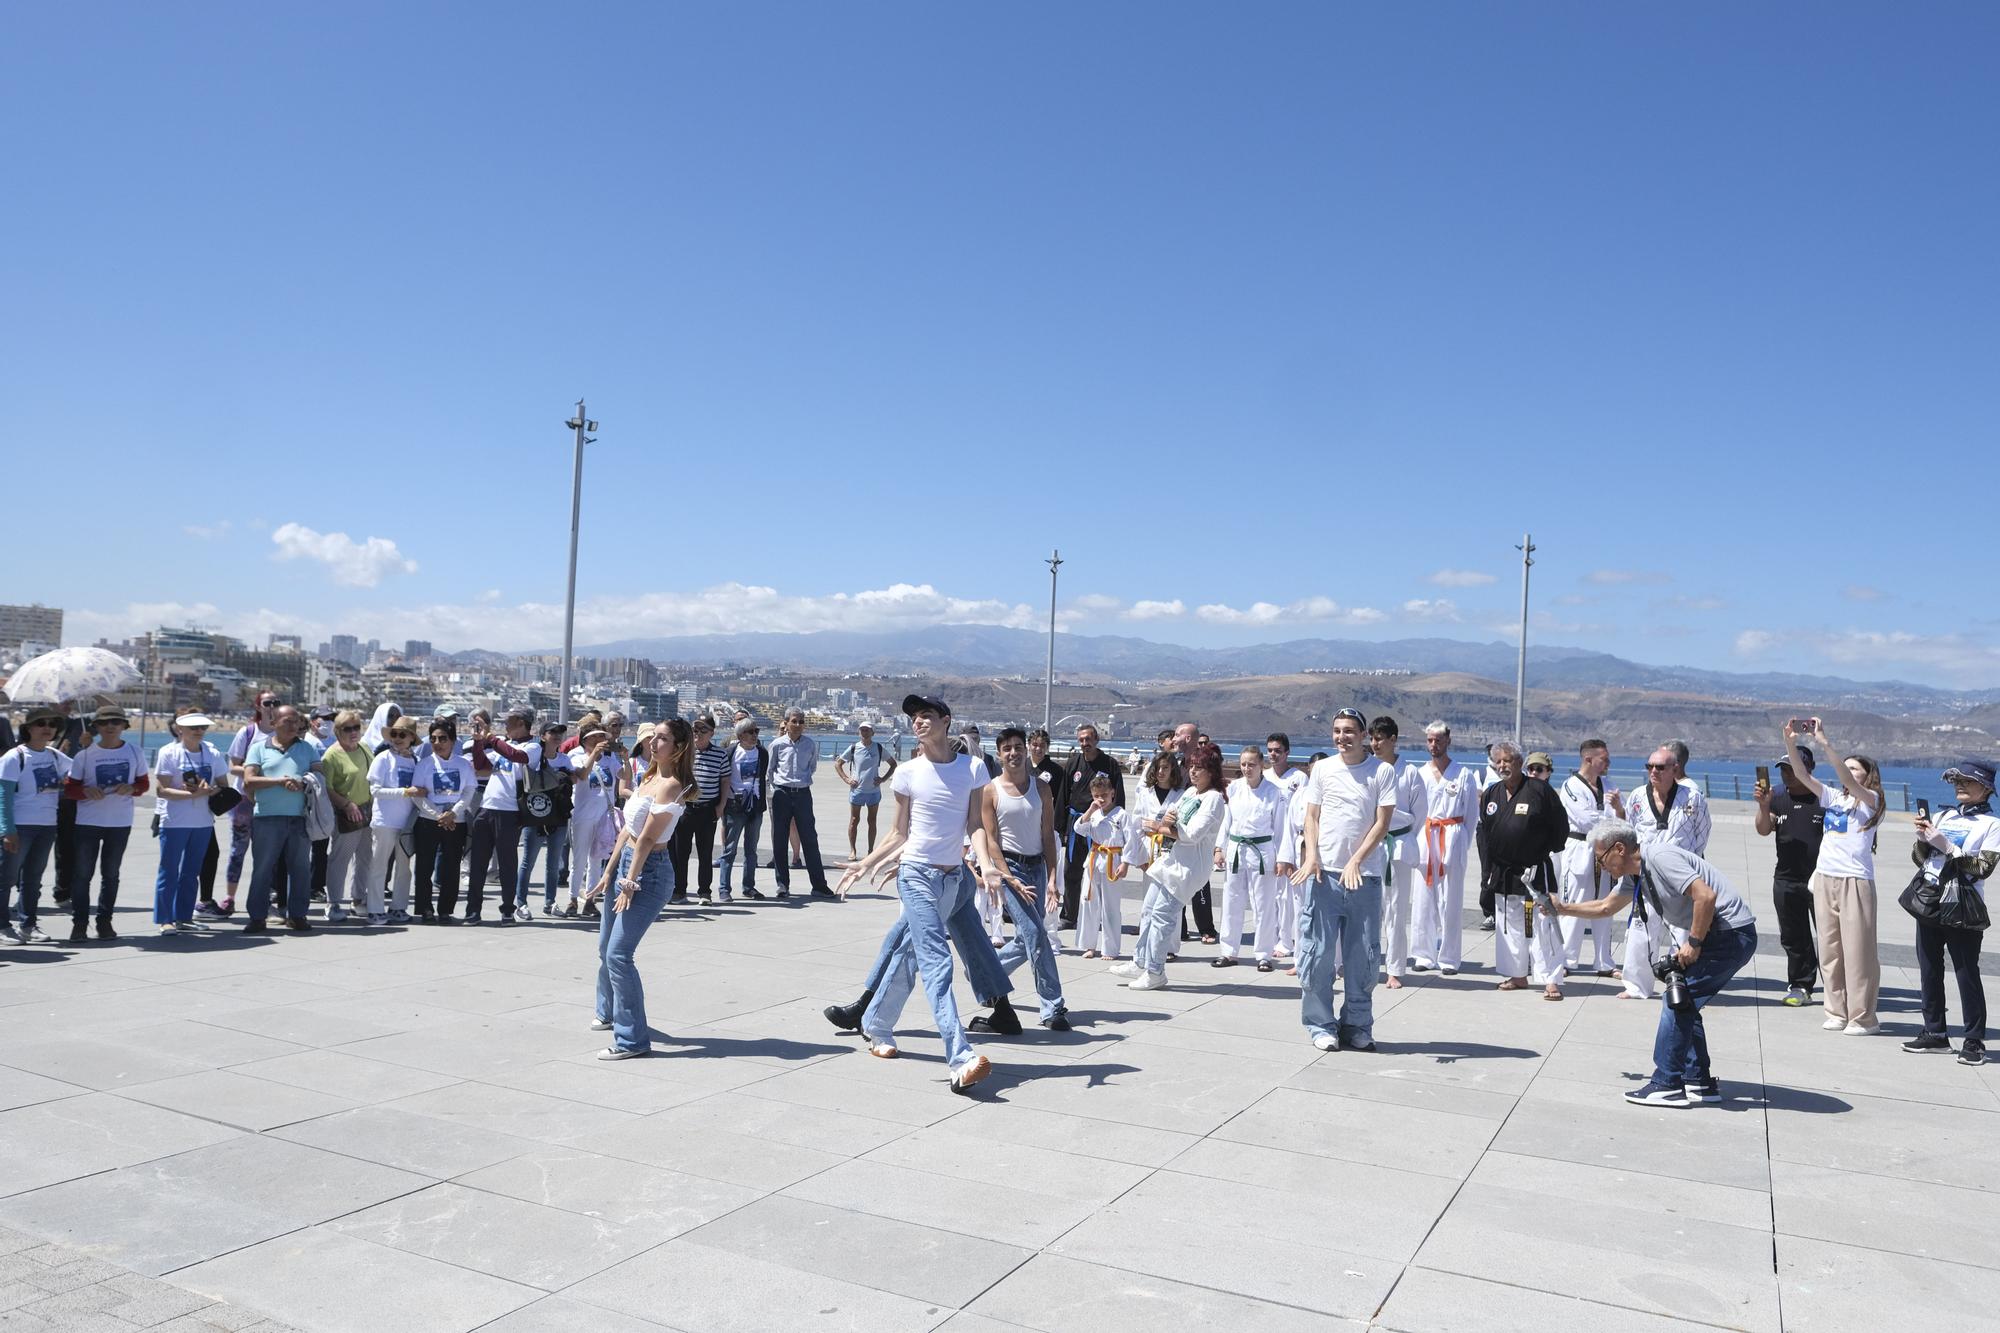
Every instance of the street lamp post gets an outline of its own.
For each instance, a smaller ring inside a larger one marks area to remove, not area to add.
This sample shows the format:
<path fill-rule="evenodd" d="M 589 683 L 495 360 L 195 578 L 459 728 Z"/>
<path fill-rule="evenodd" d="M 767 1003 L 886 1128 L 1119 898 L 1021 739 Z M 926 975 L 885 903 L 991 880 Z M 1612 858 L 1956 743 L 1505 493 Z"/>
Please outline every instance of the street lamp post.
<path fill-rule="evenodd" d="M 563 423 L 574 431 L 571 520 L 570 524 L 563 652 L 560 668 L 557 722 L 565 724 L 569 721 L 577 566 L 580 520 L 580 498 L 584 446 L 593 441 L 585 432 L 598 430 L 598 422 L 588 419 L 584 400 L 578 399 L 575 416 Z"/>
<path fill-rule="evenodd" d="M 1058 550 L 1052 548 L 1052 555 L 1044 562 L 1049 566 L 1051 574 L 1051 592 L 1045 692 L 1044 732 L 1050 729 L 1052 712 L 1053 662 L 1055 643 L 1057 585 L 1058 569 L 1062 562 Z"/>
<path fill-rule="evenodd" d="M 1530 571 L 1534 562 L 1532 557 L 1536 549 L 1530 534 L 1524 533 L 1524 540 L 1516 548 L 1522 552 L 1522 588 L 1520 634 L 1517 664 L 1517 685 L 1514 720 L 1513 738 L 1517 748 L 1522 742 L 1528 621 Z"/>

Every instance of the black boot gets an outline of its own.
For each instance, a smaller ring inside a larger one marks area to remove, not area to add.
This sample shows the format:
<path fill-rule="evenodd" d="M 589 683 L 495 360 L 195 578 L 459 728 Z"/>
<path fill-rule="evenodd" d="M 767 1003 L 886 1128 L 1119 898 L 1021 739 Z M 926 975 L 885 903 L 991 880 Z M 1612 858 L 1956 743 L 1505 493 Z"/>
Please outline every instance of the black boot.
<path fill-rule="evenodd" d="M 839 1031 L 859 1031 L 862 1017 L 875 994 L 873 988 L 865 991 L 852 1005 L 829 1005 L 823 1011 L 823 1015 Z"/>
<path fill-rule="evenodd" d="M 1003 994 L 994 1005 L 990 1013 L 975 1017 L 969 1026 L 971 1030 L 999 1035 L 1019 1035 L 1022 1030 L 1022 1024 L 1008 997 Z"/>

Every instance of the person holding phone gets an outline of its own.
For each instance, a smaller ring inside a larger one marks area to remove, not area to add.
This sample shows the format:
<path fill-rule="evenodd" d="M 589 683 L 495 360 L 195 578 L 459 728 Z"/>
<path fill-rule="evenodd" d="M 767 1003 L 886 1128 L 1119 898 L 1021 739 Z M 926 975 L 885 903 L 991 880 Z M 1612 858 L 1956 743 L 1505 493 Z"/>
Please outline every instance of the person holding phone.
<path fill-rule="evenodd" d="M 1935 882 L 1955 878 L 1963 891 L 1985 896 L 1985 885 L 2000 861 L 2000 821 L 1990 808 L 1996 777 L 1992 764 L 1968 761 L 1953 766 L 1941 776 L 1954 787 L 1957 806 L 1940 812 L 1934 822 L 1927 808 L 1919 813 L 1912 856 L 1921 874 Z M 1911 1053 L 1950 1052 L 1943 975 L 1945 953 L 1949 953 L 1961 1000 L 1963 1039 L 1958 1056 L 1960 1064 L 1976 1066 L 1984 1064 L 1985 998 L 1978 958 L 1984 931 L 1958 926 L 1943 926 L 1921 917 L 1915 924 L 1923 1018 L 1922 1032 L 1902 1047 Z"/>
<path fill-rule="evenodd" d="M 1886 809 L 1877 763 L 1863 754 L 1848 755 L 1836 764 L 1840 787 L 1820 782 L 1812 773 L 1799 746 L 1802 734 L 1818 738 L 1824 752 L 1834 753 L 1821 718 L 1789 720 L 1783 732 L 1791 768 L 1817 796 L 1823 808 L 1823 832 L 1813 878 L 1813 903 L 1818 922 L 1818 946 L 1824 981 L 1825 1030 L 1851 1035 L 1875 1035 L 1881 1031 L 1876 1006 L 1880 985 L 1874 857 L 1875 831 Z"/>
<path fill-rule="evenodd" d="M 1767 769 L 1760 772 L 1754 792 L 1757 805 L 1756 833 L 1775 839 L 1776 859 L 1773 881 L 1773 896 L 1782 946 L 1787 958 L 1787 991 L 1782 1003 L 1789 1007 L 1809 1006 L 1819 972 L 1812 881 L 1823 835 L 1824 812 L 1814 787 L 1801 778 L 1789 754 L 1774 763 L 1780 782 L 1774 788 Z M 1795 747 L 1807 775 L 1812 773 L 1816 758 L 1808 746 Z"/>

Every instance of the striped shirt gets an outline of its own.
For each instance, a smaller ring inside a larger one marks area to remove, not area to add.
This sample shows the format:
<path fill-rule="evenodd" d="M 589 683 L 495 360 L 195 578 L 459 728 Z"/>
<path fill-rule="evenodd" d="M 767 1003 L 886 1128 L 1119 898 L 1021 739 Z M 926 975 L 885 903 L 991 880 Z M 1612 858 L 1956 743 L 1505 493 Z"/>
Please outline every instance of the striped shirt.
<path fill-rule="evenodd" d="M 699 800 L 713 802 L 720 794 L 722 783 L 730 767 L 730 752 L 711 743 L 696 751 L 693 761 L 693 766 Z"/>

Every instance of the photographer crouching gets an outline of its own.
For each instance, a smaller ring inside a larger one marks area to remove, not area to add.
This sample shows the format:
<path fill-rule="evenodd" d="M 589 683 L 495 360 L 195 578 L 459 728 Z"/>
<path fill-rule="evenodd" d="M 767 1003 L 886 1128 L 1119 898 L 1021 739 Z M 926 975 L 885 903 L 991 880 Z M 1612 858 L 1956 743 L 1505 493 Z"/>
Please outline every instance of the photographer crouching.
<path fill-rule="evenodd" d="M 1669 950 L 1653 962 L 1654 972 L 1663 984 L 1663 1003 L 1654 1050 L 1655 1069 L 1647 1085 L 1624 1093 L 1627 1101 L 1640 1105 L 1679 1107 L 1723 1100 L 1711 1069 L 1702 1009 L 1754 955 L 1757 937 L 1753 911 L 1719 871 L 1700 856 L 1660 840 L 1643 849 L 1634 826 L 1621 820 L 1605 819 L 1593 828 L 1589 842 L 1596 866 L 1621 887 L 1603 899 L 1574 903 L 1537 899 L 1544 913 L 1581 918 L 1606 918 L 1624 910 L 1636 898 L 1640 919 L 1650 915 L 1670 928 Z"/>

